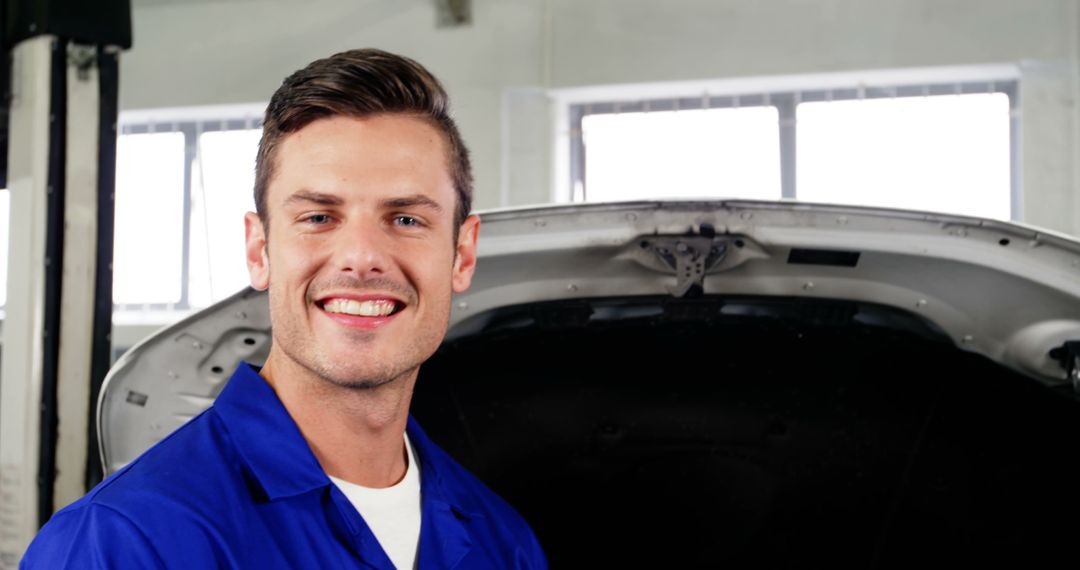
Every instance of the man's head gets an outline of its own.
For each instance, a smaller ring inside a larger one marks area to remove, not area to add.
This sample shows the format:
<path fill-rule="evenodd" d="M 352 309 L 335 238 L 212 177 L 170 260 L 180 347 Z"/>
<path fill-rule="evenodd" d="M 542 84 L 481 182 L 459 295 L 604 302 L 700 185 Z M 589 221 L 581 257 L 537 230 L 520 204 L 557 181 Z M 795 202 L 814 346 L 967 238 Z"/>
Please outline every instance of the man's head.
<path fill-rule="evenodd" d="M 455 215 L 455 231 L 470 213 L 472 198 L 472 176 L 469 155 L 455 123 L 449 114 L 449 98 L 439 81 L 417 62 L 408 58 L 375 49 L 357 49 L 336 54 L 328 58 L 317 60 L 288 77 L 274 94 L 266 110 L 256 162 L 256 174 L 254 192 L 256 211 L 265 226 L 268 222 L 266 195 L 268 186 L 274 175 L 277 147 L 282 139 L 318 119 L 333 116 L 365 117 L 389 113 L 402 113 L 425 118 L 446 137 L 449 153 L 447 158 L 457 196 Z"/>
<path fill-rule="evenodd" d="M 412 60 L 375 50 L 356 50 L 315 62 L 289 77 L 270 101 L 257 163 L 256 198 L 258 212 L 245 216 L 247 261 L 253 287 L 269 290 L 273 343 L 266 368 L 321 379 L 339 387 L 370 388 L 415 375 L 419 365 L 435 351 L 446 332 L 452 293 L 466 290 L 474 271 L 479 218 L 468 215 L 471 189 L 467 152 L 447 112 L 448 99 L 434 77 Z"/>

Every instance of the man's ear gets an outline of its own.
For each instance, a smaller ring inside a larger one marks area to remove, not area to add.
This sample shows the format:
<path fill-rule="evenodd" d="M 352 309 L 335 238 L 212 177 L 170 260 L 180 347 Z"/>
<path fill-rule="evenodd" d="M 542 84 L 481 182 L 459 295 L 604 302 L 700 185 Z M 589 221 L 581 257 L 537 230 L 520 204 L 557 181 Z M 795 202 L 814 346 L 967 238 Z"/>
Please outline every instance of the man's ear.
<path fill-rule="evenodd" d="M 265 290 L 269 287 L 270 275 L 269 259 L 266 244 L 266 236 L 265 229 L 261 220 L 255 212 L 246 212 L 244 219 L 245 226 L 246 258 L 251 287 L 257 290 Z"/>
<path fill-rule="evenodd" d="M 462 224 L 459 230 L 454 263 L 452 273 L 452 288 L 455 293 L 461 293 L 468 289 L 476 267 L 477 241 L 480 223 L 480 218 L 475 214 L 469 216 Z"/>

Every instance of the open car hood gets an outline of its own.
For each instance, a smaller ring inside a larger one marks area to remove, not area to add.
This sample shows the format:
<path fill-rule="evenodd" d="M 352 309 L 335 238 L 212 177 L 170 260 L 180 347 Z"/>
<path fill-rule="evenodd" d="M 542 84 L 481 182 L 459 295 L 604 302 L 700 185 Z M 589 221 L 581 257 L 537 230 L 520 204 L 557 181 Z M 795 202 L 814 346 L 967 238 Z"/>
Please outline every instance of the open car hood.
<path fill-rule="evenodd" d="M 587 297 L 670 295 L 741 295 L 843 299 L 891 306 L 921 315 L 964 350 L 976 352 L 1049 385 L 1069 383 L 1060 348 L 1068 341 L 1080 340 L 1080 242 L 1065 236 L 1013 223 L 929 213 L 782 202 L 720 201 L 649 201 L 538 207 L 483 212 L 478 267 L 470 289 L 455 298 L 447 341 L 482 329 L 492 309 L 527 303 Z M 270 323 L 265 293 L 247 289 L 149 337 L 120 358 L 107 376 L 99 402 L 99 432 L 106 472 L 114 471 L 208 406 L 241 359 L 260 365 L 270 350 Z M 690 251 L 680 261 L 680 242 Z"/>
<path fill-rule="evenodd" d="M 477 273 L 468 292 L 455 297 L 445 349 L 488 335 L 512 335 L 556 314 L 560 332 L 579 325 L 624 321 L 665 312 L 683 323 L 699 314 L 751 319 L 767 313 L 780 324 L 792 314 L 767 308 L 771 300 L 805 302 L 827 312 L 840 302 L 843 323 L 916 331 L 951 352 L 989 361 L 1048 390 L 1071 394 L 1080 329 L 1080 244 L 1075 239 L 1017 224 L 940 214 L 782 202 L 719 201 L 650 201 L 541 207 L 483 212 Z M 266 294 L 247 289 L 152 336 L 121 357 L 108 375 L 99 401 L 98 426 L 106 474 L 113 472 L 210 405 L 240 360 L 261 364 L 268 353 L 271 339 Z M 485 455 L 477 450 L 486 444 L 466 429 L 454 456 L 518 457 L 525 472 L 537 472 L 509 444 Z M 523 472 L 492 465 L 490 458 L 464 462 L 504 493 Z M 633 421 L 612 428 L 610 419 L 619 412 L 606 410 L 583 453 L 603 452 Z M 423 369 L 413 412 L 435 414 L 457 395 L 444 395 L 425 404 Z M 884 427 L 929 425 L 938 404 L 916 407 L 915 419 L 892 422 Z M 840 368 L 865 356 L 838 347 L 820 360 Z M 682 379 L 728 366 L 711 354 L 700 355 L 700 367 Z M 795 432 L 791 427 L 777 428 L 776 412 L 767 413 L 766 438 Z M 625 354 L 625 359 L 660 360 L 679 347 L 666 344 L 657 355 Z M 769 376 L 769 353 L 764 351 L 747 364 Z M 911 372 L 886 389 L 901 393 L 917 384 Z M 665 396 L 653 395 L 653 402 L 634 402 L 638 416 L 644 407 L 663 408 Z M 558 306 L 560 312 L 531 313 L 515 307 Z M 590 303 L 582 317 L 564 306 L 582 300 Z M 748 332 L 741 350 L 748 354 L 760 345 Z M 956 377 L 973 365 L 966 360 L 949 368 Z M 749 473 L 744 463 L 721 468 L 726 473 Z M 742 325 L 726 328 L 736 346 Z M 888 354 L 891 337 L 872 351 Z M 707 353 L 715 347 L 706 340 L 696 350 Z M 779 374 L 786 378 L 799 375 L 797 364 L 793 369 Z M 567 396 L 549 396 L 548 409 Z M 838 342 L 858 342 L 861 332 Z M 622 340 L 649 333 L 645 327 Z M 932 369 L 940 355 L 921 365 Z M 489 409 L 481 414 L 494 418 L 499 410 Z M 478 348 L 468 358 L 486 358 Z M 544 517 L 522 510 L 531 521 Z M 548 534 L 561 532 L 553 522 Z M 802 356 L 816 358 L 817 348 Z"/>

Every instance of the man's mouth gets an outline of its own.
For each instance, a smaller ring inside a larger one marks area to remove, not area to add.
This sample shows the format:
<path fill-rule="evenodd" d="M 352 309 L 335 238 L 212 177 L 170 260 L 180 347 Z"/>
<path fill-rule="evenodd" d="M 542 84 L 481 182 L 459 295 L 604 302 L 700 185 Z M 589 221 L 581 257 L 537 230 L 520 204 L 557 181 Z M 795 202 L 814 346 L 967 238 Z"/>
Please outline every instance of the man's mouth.
<path fill-rule="evenodd" d="M 385 317 L 393 314 L 404 308 L 404 303 L 391 299 L 369 299 L 363 300 L 340 298 L 330 298 L 317 303 L 322 309 L 328 313 L 368 317 Z"/>

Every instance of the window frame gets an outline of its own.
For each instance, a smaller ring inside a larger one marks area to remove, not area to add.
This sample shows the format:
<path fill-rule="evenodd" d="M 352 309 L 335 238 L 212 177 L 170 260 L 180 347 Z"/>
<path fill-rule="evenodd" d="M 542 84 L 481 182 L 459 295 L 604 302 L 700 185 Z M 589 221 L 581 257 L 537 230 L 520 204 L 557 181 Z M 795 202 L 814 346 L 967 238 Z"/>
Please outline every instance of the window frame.
<path fill-rule="evenodd" d="M 559 121 L 568 128 L 563 140 L 556 140 L 556 156 L 567 157 L 563 172 L 556 172 L 557 177 L 568 175 L 569 186 L 563 189 L 556 178 L 555 202 L 585 202 L 588 196 L 585 173 L 587 153 L 583 135 L 583 119 L 588 115 L 639 112 L 694 110 L 766 106 L 774 106 L 778 113 L 777 136 L 779 140 L 780 160 L 781 199 L 798 200 L 797 177 L 797 108 L 800 103 L 812 102 L 951 95 L 1002 93 L 1009 99 L 1010 219 L 1017 222 L 1023 218 L 1020 153 L 1021 137 L 1019 79 L 1009 72 L 993 67 L 993 71 L 974 70 L 974 75 L 991 75 L 987 78 L 965 78 L 969 73 L 957 72 L 957 81 L 948 81 L 941 77 L 926 81 L 899 80 L 894 83 L 879 83 L 875 86 L 851 79 L 828 77 L 819 82 L 836 84 L 824 87 L 779 88 L 775 90 L 738 90 L 739 80 L 720 85 L 718 94 L 709 93 L 711 85 L 693 86 L 679 83 L 670 89 L 658 89 L 677 93 L 628 99 L 625 93 L 658 91 L 656 87 L 629 86 L 622 94 L 617 86 L 607 90 L 611 98 L 604 100 L 602 88 L 598 97 L 589 89 L 583 96 L 572 92 L 560 98 Z M 816 80 L 807 77 L 801 83 L 812 85 Z M 791 82 L 775 78 L 772 82 L 778 85 Z"/>
<path fill-rule="evenodd" d="M 185 313 L 204 308 L 191 305 L 190 299 L 191 279 L 191 235 L 193 208 L 193 167 L 199 155 L 199 137 L 204 133 L 235 130 L 247 130 L 261 128 L 265 103 L 222 107 L 183 109 L 121 113 L 119 122 L 118 135 L 178 132 L 184 134 L 184 159 L 181 252 L 181 289 L 179 301 L 172 303 L 113 303 L 113 317 L 141 313 L 172 315 L 165 320 L 172 321 L 177 313 Z"/>

